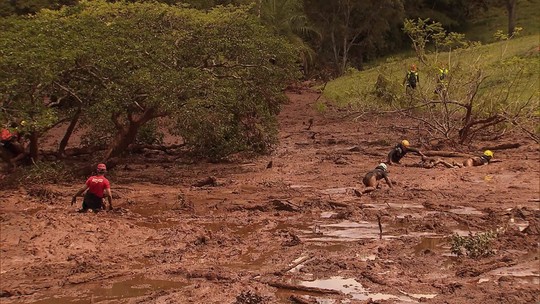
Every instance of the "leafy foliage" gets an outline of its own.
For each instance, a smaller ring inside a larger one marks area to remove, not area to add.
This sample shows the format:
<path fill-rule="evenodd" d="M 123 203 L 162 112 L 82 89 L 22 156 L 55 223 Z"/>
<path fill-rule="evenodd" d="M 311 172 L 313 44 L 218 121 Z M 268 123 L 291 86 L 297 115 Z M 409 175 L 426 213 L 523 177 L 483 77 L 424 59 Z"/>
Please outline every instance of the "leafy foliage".
<path fill-rule="evenodd" d="M 0 85 L 0 93 L 8 101 L 4 106 L 7 112 L 37 122 L 44 112 L 59 113 L 70 106 L 55 108 L 41 101 L 53 96 L 57 99 L 74 101 L 84 112 L 83 122 L 98 133 L 108 133 L 114 136 L 104 159 L 121 155 L 129 145 L 135 141 L 140 127 L 159 117 L 169 117 L 178 123 L 169 126 L 172 131 L 183 136 L 194 149 L 223 155 L 239 149 L 251 149 L 268 148 L 275 135 L 275 117 L 284 99 L 282 89 L 294 76 L 295 49 L 265 29 L 247 10 L 230 7 L 213 9 L 207 12 L 153 3 L 108 3 L 101 1 L 93 1 L 55 11 L 43 11 L 32 17 L 4 19 L 0 23 L 0 28 L 7 34 L 0 37 L 1 56 L 0 68 L 3 81 Z M 230 143 L 237 148 L 224 149 L 222 143 Z M 61 120 L 59 116 L 48 127 Z M 206 138 L 217 138 L 213 142 Z"/>
<path fill-rule="evenodd" d="M 450 237 L 451 249 L 451 253 L 461 256 L 465 255 L 473 259 L 485 257 L 493 254 L 494 252 L 491 246 L 492 241 L 497 237 L 497 233 L 492 231 L 487 232 L 474 234 L 470 233 L 469 236 L 461 236 L 458 234 L 454 234 Z"/>

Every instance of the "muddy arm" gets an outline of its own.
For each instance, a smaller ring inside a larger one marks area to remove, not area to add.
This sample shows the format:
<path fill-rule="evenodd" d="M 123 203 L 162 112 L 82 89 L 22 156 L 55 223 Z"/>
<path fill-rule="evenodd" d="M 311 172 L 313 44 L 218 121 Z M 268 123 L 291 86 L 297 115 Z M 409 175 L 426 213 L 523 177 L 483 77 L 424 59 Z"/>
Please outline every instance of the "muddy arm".
<path fill-rule="evenodd" d="M 390 180 L 387 174 L 383 174 L 385 175 L 383 176 L 386 182 L 390 188 L 393 188 L 392 182 Z"/>
<path fill-rule="evenodd" d="M 423 157 L 427 156 L 420 151 L 421 150 L 414 148 L 410 147 L 406 149 L 409 151 L 415 153 Z"/>
<path fill-rule="evenodd" d="M 80 188 L 76 194 L 72 197 L 71 205 L 72 205 L 76 202 L 76 198 L 79 196 L 83 196 L 82 195 L 88 188 L 89 187 L 85 184 L 84 186 Z"/>
<path fill-rule="evenodd" d="M 109 188 L 104 190 L 104 194 L 107 198 L 108 202 L 109 210 L 112 210 L 113 209 L 112 204 L 112 196 L 111 189 Z"/>

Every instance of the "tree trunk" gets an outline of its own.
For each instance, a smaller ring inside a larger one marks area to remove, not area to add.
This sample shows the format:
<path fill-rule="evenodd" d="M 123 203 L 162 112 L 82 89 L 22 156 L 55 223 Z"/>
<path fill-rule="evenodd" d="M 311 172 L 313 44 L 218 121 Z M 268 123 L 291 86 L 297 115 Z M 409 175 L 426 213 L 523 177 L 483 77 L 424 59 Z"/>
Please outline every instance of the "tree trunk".
<path fill-rule="evenodd" d="M 508 16 L 508 34 L 510 38 L 514 33 L 515 29 L 516 17 L 516 12 L 517 0 L 508 0 L 506 1 L 506 5 Z"/>
<path fill-rule="evenodd" d="M 34 131 L 29 134 L 29 141 L 30 139 L 29 148 L 30 156 L 33 162 L 36 162 L 38 159 L 39 145 L 38 143 L 39 135 L 40 134 L 35 131 Z"/>
<path fill-rule="evenodd" d="M 65 155 L 65 149 L 78 121 L 80 117 L 82 112 L 82 108 L 80 106 L 77 110 L 77 111 L 71 120 L 69 125 L 66 131 L 64 136 L 60 142 L 57 154 L 58 154 L 58 157 L 63 158 Z"/>
<path fill-rule="evenodd" d="M 104 161 L 110 160 L 112 158 L 117 157 L 124 153 L 129 146 L 131 144 L 135 141 L 139 128 L 151 119 L 155 118 L 154 113 L 154 109 L 150 109 L 145 111 L 139 116 L 128 120 L 128 126 L 121 126 L 118 128 L 118 132 L 105 155 Z"/>

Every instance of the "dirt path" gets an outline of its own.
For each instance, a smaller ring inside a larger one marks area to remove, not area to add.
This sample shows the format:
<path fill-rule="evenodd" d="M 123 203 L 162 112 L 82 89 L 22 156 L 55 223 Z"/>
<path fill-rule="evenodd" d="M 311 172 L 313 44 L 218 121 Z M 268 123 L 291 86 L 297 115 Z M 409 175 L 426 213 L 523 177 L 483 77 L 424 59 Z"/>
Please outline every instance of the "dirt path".
<path fill-rule="evenodd" d="M 516 149 L 496 152 L 496 157 L 504 161 L 479 168 L 462 169 L 391 167 L 390 176 L 397 186 L 391 190 L 385 186 L 370 195 L 356 197 L 353 193 L 365 172 L 374 168 L 396 142 L 405 137 L 415 142 L 414 134 L 403 134 L 389 127 L 395 122 L 393 117 L 377 117 L 362 121 L 325 117 L 314 111 L 315 92 L 305 91 L 301 94 L 290 94 L 291 103 L 285 106 L 280 118 L 280 145 L 272 155 L 228 164 L 193 164 L 165 161 L 157 155 L 110 172 L 117 210 L 110 213 L 78 214 L 68 201 L 80 184 L 34 186 L 16 191 L 1 191 L 0 216 L 0 303 L 302 303 L 530 303 L 539 301 L 540 288 L 539 235 L 539 147 L 529 142 Z M 490 230 L 500 232 L 493 244 L 494 254 L 481 260 L 451 255 L 449 236 L 455 233 L 463 235 Z M 216 177 L 217 186 L 192 187 L 195 183 L 210 176 Z M 411 165 L 419 159 L 408 155 L 403 163 Z"/>

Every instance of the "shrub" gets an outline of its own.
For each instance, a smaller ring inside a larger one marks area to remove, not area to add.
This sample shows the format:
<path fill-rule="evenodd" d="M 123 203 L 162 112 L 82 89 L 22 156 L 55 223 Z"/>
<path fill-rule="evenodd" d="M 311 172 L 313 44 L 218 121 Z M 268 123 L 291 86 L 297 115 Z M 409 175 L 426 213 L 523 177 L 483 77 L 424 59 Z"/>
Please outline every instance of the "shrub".
<path fill-rule="evenodd" d="M 494 252 L 491 246 L 492 241 L 497 237 L 497 233 L 493 231 L 488 231 L 488 232 L 473 234 L 471 233 L 467 236 L 461 236 L 457 234 L 453 234 L 450 238 L 451 248 L 451 252 L 456 255 L 461 256 L 465 255 L 469 257 L 474 259 L 488 256 L 493 254 Z"/>

